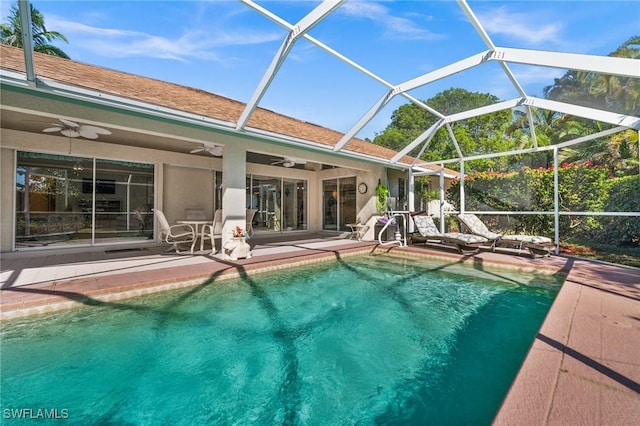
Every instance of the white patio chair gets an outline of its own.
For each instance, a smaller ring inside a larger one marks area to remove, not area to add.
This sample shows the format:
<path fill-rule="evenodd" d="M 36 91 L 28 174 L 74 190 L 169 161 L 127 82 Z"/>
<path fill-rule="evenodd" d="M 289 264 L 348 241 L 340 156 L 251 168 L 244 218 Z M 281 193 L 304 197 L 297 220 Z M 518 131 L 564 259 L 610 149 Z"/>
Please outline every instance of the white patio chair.
<path fill-rule="evenodd" d="M 213 223 L 211 225 L 207 224 L 202 227 L 201 234 L 202 244 L 207 239 L 211 241 L 212 249 L 211 254 L 215 254 L 217 252 L 215 244 L 215 240 L 222 239 L 222 209 L 218 209 L 215 211 Z"/>
<path fill-rule="evenodd" d="M 170 225 L 162 211 L 157 209 L 153 209 L 160 226 L 160 239 L 168 244 L 171 244 L 176 253 L 184 253 L 179 250 L 178 245 L 184 243 L 189 243 L 193 246 L 197 238 L 196 232 L 192 226 L 187 224 Z"/>
<path fill-rule="evenodd" d="M 256 209 L 247 209 L 246 212 L 246 232 L 249 237 L 253 236 L 254 231 L 252 222 L 257 211 Z"/>

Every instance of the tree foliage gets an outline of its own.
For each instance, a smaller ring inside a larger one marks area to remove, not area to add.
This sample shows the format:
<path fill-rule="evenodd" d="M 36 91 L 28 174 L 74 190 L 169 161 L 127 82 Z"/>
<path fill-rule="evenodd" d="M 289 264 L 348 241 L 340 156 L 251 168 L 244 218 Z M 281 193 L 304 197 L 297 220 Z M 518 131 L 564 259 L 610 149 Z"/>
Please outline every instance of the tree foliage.
<path fill-rule="evenodd" d="M 527 169 L 516 172 L 501 173 L 489 172 L 474 173 L 465 177 L 465 206 L 467 210 L 492 211 L 540 211 L 546 214 L 500 216 L 484 220 L 492 227 L 500 231 L 552 236 L 554 232 L 554 217 L 549 213 L 554 211 L 554 174 L 552 168 Z M 619 212 L 640 211 L 640 175 L 612 178 L 607 169 L 587 161 L 582 163 L 563 163 L 558 171 L 559 181 L 558 193 L 560 212 Z M 596 240 L 619 246 L 640 246 L 640 218 L 634 217 L 570 215 L 561 215 L 559 219 L 559 230 L 562 241 L 576 240 L 581 241 Z M 455 203 L 460 199 L 460 181 L 455 181 L 446 196 Z"/>
<path fill-rule="evenodd" d="M 553 84 L 544 88 L 543 93 L 547 98 L 574 104 L 617 112 L 636 116 L 640 115 L 640 79 L 622 76 L 601 74 L 593 72 L 570 70 L 561 77 L 556 79 Z M 608 56 L 640 59 L 640 36 L 632 36 Z"/>
<path fill-rule="evenodd" d="M 591 72 L 570 70 L 544 89 L 545 96 L 550 99 L 636 116 L 640 116 L 640 79 L 613 75 L 607 75 Z M 570 162 L 590 160 L 595 164 L 607 167 L 612 174 L 620 176 L 637 174 L 640 165 L 638 161 L 638 132 L 629 130 L 607 137 L 598 139 L 563 152 L 560 160 Z M 577 130 L 575 136 L 594 133 L 612 127 L 598 122 L 571 117 L 566 119 L 565 127 L 570 130 Z M 608 56 L 640 59 L 640 36 L 632 36 Z"/>
<path fill-rule="evenodd" d="M 508 109 L 489 114 L 460 121 L 452 124 L 452 130 L 460 149 L 464 155 L 475 155 L 502 151 L 513 145 L 513 141 L 504 137 L 512 122 L 512 113 Z M 404 104 L 394 111 L 391 118 L 391 123 L 383 132 L 376 135 L 372 142 L 395 150 L 400 150 L 417 138 L 439 120 L 439 118 L 415 104 Z M 497 97 L 488 93 L 471 92 L 460 88 L 452 88 L 439 93 L 425 102 L 430 107 L 443 114 L 448 115 L 496 103 L 500 100 Z M 426 161 L 433 161 L 459 157 L 457 149 L 446 128 L 441 128 L 434 136 L 421 158 Z M 495 168 L 497 160 L 487 160 L 484 166 Z M 418 154 L 419 148 L 411 152 L 414 156 Z"/>
<path fill-rule="evenodd" d="M 549 99 L 637 116 L 640 116 L 640 79 L 581 71 L 570 70 L 544 89 L 544 96 Z M 515 109 L 511 112 L 507 110 L 472 118 L 452 124 L 452 131 L 464 156 L 503 152 L 508 150 L 529 148 L 533 146 L 533 136 L 525 109 Z M 590 161 L 608 168 L 611 173 L 618 176 L 638 173 L 638 139 L 637 132 L 630 130 L 585 144 L 586 149 L 562 150 L 561 161 L 571 162 Z M 560 143 L 607 129 L 610 125 L 557 112 L 531 107 L 537 145 L 546 146 Z M 390 125 L 382 132 L 375 135 L 374 143 L 399 151 L 417 138 L 438 120 L 436 116 L 414 104 L 404 104 L 393 112 Z M 487 93 L 473 93 L 460 88 L 452 88 L 439 93 L 424 103 L 443 114 L 448 115 L 498 102 L 499 98 Z M 441 128 L 431 140 L 421 159 L 427 161 L 458 158 L 459 154 L 446 128 Z M 510 156 L 478 161 L 464 165 L 467 171 L 516 170 L 529 165 L 523 162 L 523 156 Z M 640 36 L 632 36 L 613 52 L 609 56 L 639 59 L 640 55 Z M 552 161 L 552 153 L 548 151 L 545 162 L 537 166 L 548 167 Z M 420 150 L 419 146 L 409 154 L 416 156 Z"/>
<path fill-rule="evenodd" d="M 614 245 L 626 247 L 633 246 L 640 247 L 640 217 L 604 217 L 602 220 L 602 238 L 604 242 Z M 615 179 L 612 183 L 607 204 L 605 208 L 606 211 L 617 211 L 624 212 L 633 211 L 637 212 L 640 211 L 640 175 L 628 176 Z"/>
<path fill-rule="evenodd" d="M 50 43 L 58 40 L 68 42 L 67 38 L 59 32 L 46 30 L 44 20 L 44 16 L 30 2 L 32 24 L 31 28 L 33 43 L 33 50 L 37 52 L 68 59 L 69 57 L 63 50 Z M 0 43 L 20 48 L 23 48 L 21 14 L 17 3 L 11 7 L 6 24 L 0 24 Z"/>

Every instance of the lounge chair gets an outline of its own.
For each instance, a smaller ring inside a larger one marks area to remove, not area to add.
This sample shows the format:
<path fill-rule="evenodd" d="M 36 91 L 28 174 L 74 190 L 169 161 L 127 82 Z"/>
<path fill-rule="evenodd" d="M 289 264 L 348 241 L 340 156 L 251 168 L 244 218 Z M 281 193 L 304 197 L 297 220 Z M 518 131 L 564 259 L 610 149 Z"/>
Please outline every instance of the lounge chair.
<path fill-rule="evenodd" d="M 183 253 L 179 250 L 178 245 L 184 243 L 192 243 L 191 252 L 193 252 L 193 245 L 197 238 L 196 232 L 192 226 L 187 224 L 170 225 L 162 211 L 157 209 L 153 209 L 155 215 L 158 220 L 160 228 L 160 239 L 165 242 L 172 245 L 172 248 L 178 253 Z"/>
<path fill-rule="evenodd" d="M 480 246 L 487 244 L 488 240 L 481 236 L 471 234 L 457 233 L 443 233 L 439 231 L 431 216 L 423 215 L 414 215 L 412 216 L 417 232 L 412 234 L 410 238 L 412 244 L 416 242 L 438 242 L 451 244 L 455 245 L 459 253 L 463 254 L 466 252 L 478 252 Z"/>
<path fill-rule="evenodd" d="M 475 214 L 459 214 L 458 218 L 462 226 L 472 234 L 484 237 L 491 241 L 491 246 L 494 251 L 496 246 L 516 248 L 520 250 L 527 249 L 533 258 L 537 256 L 546 256 L 551 254 L 551 251 L 555 249 L 555 245 L 550 238 L 541 236 L 519 235 L 505 235 L 492 232 L 487 227 Z"/>

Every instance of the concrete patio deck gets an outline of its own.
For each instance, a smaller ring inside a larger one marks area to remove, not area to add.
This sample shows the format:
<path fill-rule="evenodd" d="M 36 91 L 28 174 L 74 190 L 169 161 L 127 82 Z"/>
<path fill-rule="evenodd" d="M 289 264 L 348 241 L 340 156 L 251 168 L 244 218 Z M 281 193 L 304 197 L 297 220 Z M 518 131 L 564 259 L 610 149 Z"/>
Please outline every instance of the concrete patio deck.
<path fill-rule="evenodd" d="M 163 253 L 159 246 L 150 246 L 119 250 L 91 249 L 80 253 L 44 251 L 28 253 L 6 253 L 1 255 L 0 319 L 4 320 L 79 306 L 105 303 L 109 301 L 234 277 L 359 254 L 385 252 L 393 255 L 427 257 L 484 267 L 495 266 L 520 270 L 568 274 L 566 279 L 494 421 L 495 425 L 637 425 L 640 418 L 640 269 L 558 256 L 534 259 L 511 254 L 484 252 L 471 256 L 463 256 L 446 249 L 418 246 L 404 248 L 340 239 L 315 238 L 309 240 L 255 243 L 253 258 L 230 262 L 204 254 L 182 255 Z"/>

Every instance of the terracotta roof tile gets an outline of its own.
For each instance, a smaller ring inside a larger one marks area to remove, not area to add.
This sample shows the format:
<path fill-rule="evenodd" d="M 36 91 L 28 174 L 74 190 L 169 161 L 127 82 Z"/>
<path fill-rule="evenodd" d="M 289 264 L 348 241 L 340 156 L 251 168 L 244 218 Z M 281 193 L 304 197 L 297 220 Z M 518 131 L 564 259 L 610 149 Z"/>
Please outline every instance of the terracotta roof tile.
<path fill-rule="evenodd" d="M 66 59 L 34 53 L 34 65 L 36 74 L 39 78 L 52 80 L 79 87 L 148 103 L 231 123 L 236 123 L 245 107 L 244 103 L 202 90 Z M 247 126 L 274 133 L 330 146 L 334 146 L 343 137 L 342 133 L 311 123 L 257 107 L 249 120 Z M 357 138 L 352 138 L 345 146 L 346 150 L 387 160 L 391 159 L 397 152 Z M 23 50 L 0 44 L 0 63 L 3 68 L 21 72 L 25 72 Z M 410 164 L 413 159 L 406 155 L 400 162 Z"/>

